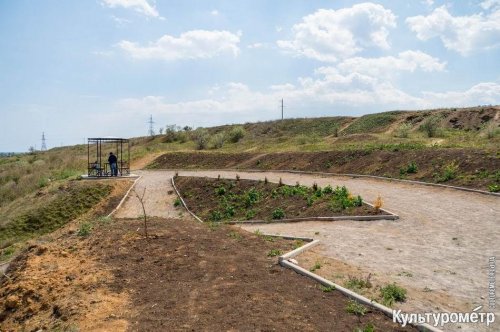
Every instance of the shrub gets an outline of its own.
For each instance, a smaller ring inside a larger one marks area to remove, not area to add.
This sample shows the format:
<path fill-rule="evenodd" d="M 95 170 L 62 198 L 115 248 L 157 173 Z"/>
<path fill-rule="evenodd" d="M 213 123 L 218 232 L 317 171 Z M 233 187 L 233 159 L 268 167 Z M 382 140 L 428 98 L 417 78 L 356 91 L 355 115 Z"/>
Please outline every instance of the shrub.
<path fill-rule="evenodd" d="M 411 162 L 410 165 L 409 163 L 405 169 L 404 167 L 400 169 L 400 175 L 410 174 L 414 174 L 417 173 L 418 169 L 418 168 L 415 162 Z"/>
<path fill-rule="evenodd" d="M 241 126 L 235 126 L 230 130 L 228 134 L 230 142 L 235 143 L 239 142 L 245 135 L 246 134 L 245 129 Z"/>
<path fill-rule="evenodd" d="M 407 138 L 409 137 L 409 133 L 412 127 L 410 123 L 406 122 L 404 123 L 402 123 L 398 128 L 396 132 L 396 136 L 400 138 Z"/>
<path fill-rule="evenodd" d="M 283 219 L 285 217 L 285 213 L 284 212 L 281 208 L 279 208 L 275 209 L 272 213 L 272 218 L 275 219 Z"/>
<path fill-rule="evenodd" d="M 177 207 L 181 205 L 181 201 L 180 198 L 176 198 L 173 205 L 175 206 L 173 207 Z"/>
<path fill-rule="evenodd" d="M 225 187 L 221 186 L 217 188 L 216 187 L 215 191 L 217 195 L 222 196 L 226 194 L 226 190 Z"/>
<path fill-rule="evenodd" d="M 323 193 L 325 194 L 329 194 L 333 193 L 333 189 L 331 185 L 327 185 L 327 186 L 323 188 Z"/>
<path fill-rule="evenodd" d="M 178 136 L 177 135 L 178 131 L 178 127 L 174 124 L 175 125 L 167 125 L 165 128 L 165 133 L 164 137 L 163 142 L 167 143 L 171 143 L 178 140 Z"/>
<path fill-rule="evenodd" d="M 490 122 L 485 128 L 485 133 L 487 138 L 490 139 L 491 139 L 499 135 L 500 131 L 500 130 L 497 125 L 493 122 Z"/>
<path fill-rule="evenodd" d="M 223 147 L 225 140 L 225 135 L 222 133 L 217 133 L 210 138 L 209 146 L 214 149 L 219 149 Z"/>
<path fill-rule="evenodd" d="M 434 115 L 429 117 L 421 124 L 420 128 L 429 138 L 437 136 L 440 124 L 441 118 L 438 116 Z"/>
<path fill-rule="evenodd" d="M 261 193 L 254 188 L 249 189 L 244 195 L 245 203 L 246 207 L 248 208 L 252 206 L 259 201 L 260 197 L 261 197 Z"/>
<path fill-rule="evenodd" d="M 390 284 L 380 289 L 382 300 L 384 305 L 391 306 L 395 302 L 403 302 L 406 300 L 406 296 L 407 290 L 395 284 Z"/>
<path fill-rule="evenodd" d="M 207 130 L 203 129 L 199 130 L 197 130 L 195 134 L 195 139 L 196 149 L 201 150 L 203 150 L 207 148 L 209 139 L 209 135 Z"/>

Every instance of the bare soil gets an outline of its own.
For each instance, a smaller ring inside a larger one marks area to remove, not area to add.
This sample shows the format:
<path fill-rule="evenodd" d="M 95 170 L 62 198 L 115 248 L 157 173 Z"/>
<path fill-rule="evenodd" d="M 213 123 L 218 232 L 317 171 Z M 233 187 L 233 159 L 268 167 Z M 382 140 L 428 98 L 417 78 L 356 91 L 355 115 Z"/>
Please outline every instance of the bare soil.
<path fill-rule="evenodd" d="M 490 184 L 500 184 L 500 159 L 496 153 L 471 149 L 448 149 L 429 148 L 425 149 L 405 150 L 398 151 L 376 150 L 331 151 L 325 152 L 295 152 L 273 153 L 224 153 L 202 152 L 187 152 L 169 153 L 159 157 L 147 167 L 154 169 L 222 169 L 227 168 L 273 170 L 295 170 L 373 175 L 421 181 L 435 183 L 440 182 L 446 184 L 486 190 Z M 443 182 L 443 177 L 446 167 L 453 163 L 457 165 L 456 177 Z M 400 175 L 400 169 L 408 167 L 411 162 L 416 163 L 418 169 L 416 173 Z"/>
<path fill-rule="evenodd" d="M 188 207 L 192 211 L 204 221 L 245 220 L 275 220 L 279 218 L 273 218 L 273 212 L 277 209 L 281 209 L 284 213 L 283 218 L 325 217 L 334 216 L 352 216 L 381 215 L 381 211 L 367 205 L 349 207 L 345 209 L 338 208 L 332 209 L 332 200 L 335 196 L 331 193 L 323 193 L 322 188 L 300 187 L 303 191 L 304 195 L 298 193 L 294 195 L 281 194 L 280 189 L 296 189 L 296 186 L 284 188 L 278 184 L 263 181 L 247 180 L 213 179 L 201 177 L 175 177 L 176 184 Z M 247 197 L 251 190 L 258 196 L 256 202 L 249 205 Z M 231 215 L 226 214 L 228 205 L 235 214 Z M 214 220 L 214 214 L 218 215 L 221 219 Z M 321 196 L 317 197 L 315 192 L 320 192 Z M 312 200 L 308 206 L 308 198 Z M 218 190 L 223 190 L 223 193 L 218 193 Z"/>
<path fill-rule="evenodd" d="M 94 240 L 92 253 L 101 258 L 101 262 L 113 270 L 114 278 L 109 287 L 117 294 L 130 294 L 132 306 L 124 318 L 130 322 L 129 331 L 150 331 L 169 330 L 210 331 L 221 330 L 234 331 L 247 330 L 270 331 L 274 330 L 331 331 L 352 331 L 358 327 L 362 328 L 371 322 L 377 331 L 394 331 L 413 330 L 398 327 L 389 318 L 374 310 L 361 317 L 346 313 L 347 298 L 335 291 L 328 293 L 322 292 L 316 283 L 278 265 L 276 257 L 267 257 L 271 249 L 279 249 L 284 252 L 292 249 L 293 242 L 275 239 L 271 242 L 262 237 L 225 225 L 214 228 L 191 220 L 177 220 L 157 218 L 151 221 L 149 229 L 152 236 L 148 242 L 137 230 L 141 220 L 120 220 L 110 232 L 98 234 Z"/>

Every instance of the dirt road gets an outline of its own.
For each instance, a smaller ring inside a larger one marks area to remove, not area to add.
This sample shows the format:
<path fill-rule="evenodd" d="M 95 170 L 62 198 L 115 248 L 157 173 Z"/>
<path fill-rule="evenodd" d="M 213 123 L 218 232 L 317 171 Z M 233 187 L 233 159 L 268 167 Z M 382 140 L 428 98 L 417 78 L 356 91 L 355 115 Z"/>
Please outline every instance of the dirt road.
<path fill-rule="evenodd" d="M 401 216 L 400 221 L 382 221 L 360 222 L 353 221 L 331 222 L 307 222 L 291 224 L 275 224 L 244 227 L 251 232 L 258 229 L 266 233 L 285 234 L 313 237 L 321 240 L 323 244 L 316 253 L 371 273 L 385 280 L 395 281 L 410 290 L 410 299 L 401 308 L 410 312 L 437 311 L 461 311 L 470 312 L 479 305 L 484 305 L 483 310 L 488 311 L 488 261 L 490 257 L 500 257 L 500 199 L 496 197 L 441 188 L 369 179 L 356 179 L 340 177 L 325 177 L 274 172 L 259 173 L 237 172 L 242 179 L 268 179 L 277 183 L 281 177 L 284 183 L 311 185 L 315 182 L 319 185 L 345 185 L 355 194 L 359 194 L 370 203 L 379 195 L 383 198 L 385 208 Z M 139 193 L 146 186 L 147 192 L 146 209 L 150 215 L 174 218 L 179 214 L 171 207 L 175 196 L 166 194 L 172 189 L 168 179 L 175 174 L 170 171 L 139 171 L 142 177 L 137 184 Z M 236 178 L 236 171 L 180 171 L 181 176 L 200 176 Z M 117 217 L 136 217 L 141 213 L 136 198 L 128 200 L 118 212 Z M 463 325 L 462 330 L 481 331 L 480 327 Z"/>

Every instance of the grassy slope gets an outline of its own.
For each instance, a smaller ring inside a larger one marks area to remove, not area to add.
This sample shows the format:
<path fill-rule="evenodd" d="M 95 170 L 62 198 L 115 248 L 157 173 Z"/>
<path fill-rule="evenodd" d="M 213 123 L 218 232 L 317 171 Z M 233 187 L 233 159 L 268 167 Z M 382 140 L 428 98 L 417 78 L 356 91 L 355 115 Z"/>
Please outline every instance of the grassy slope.
<path fill-rule="evenodd" d="M 408 150 L 422 151 L 439 147 L 444 155 L 449 148 L 471 148 L 475 151 L 483 152 L 496 156 L 500 142 L 498 131 L 492 139 L 487 137 L 492 127 L 498 128 L 500 107 L 496 106 L 454 110 L 450 109 L 406 112 L 398 111 L 367 115 L 359 118 L 347 117 L 335 117 L 304 119 L 293 119 L 243 124 L 245 135 L 238 143 L 232 143 L 227 140 L 221 148 L 215 149 L 208 147 L 208 151 L 227 152 L 246 152 L 261 153 L 294 151 L 299 152 L 327 151 L 370 152 L 381 150 L 395 151 Z M 83 144 L 69 147 L 55 148 L 43 153 L 20 155 L 12 157 L 0 157 L 0 225 L 11 219 L 13 215 L 19 214 L 39 203 L 34 194 L 47 189 L 53 184 L 64 184 L 67 180 L 72 179 L 85 172 L 87 157 L 87 148 Z M 166 136 L 144 137 L 131 139 L 132 168 L 135 162 L 146 157 L 174 151 L 194 151 L 196 131 L 182 133 L 184 140 L 169 142 Z M 439 115 L 439 137 L 427 138 L 419 128 L 425 119 L 435 115 Z M 236 125 L 207 128 L 209 138 L 218 133 L 228 134 Z M 395 137 L 402 122 L 410 125 L 408 138 Z M 180 138 L 177 133 L 174 138 Z"/>

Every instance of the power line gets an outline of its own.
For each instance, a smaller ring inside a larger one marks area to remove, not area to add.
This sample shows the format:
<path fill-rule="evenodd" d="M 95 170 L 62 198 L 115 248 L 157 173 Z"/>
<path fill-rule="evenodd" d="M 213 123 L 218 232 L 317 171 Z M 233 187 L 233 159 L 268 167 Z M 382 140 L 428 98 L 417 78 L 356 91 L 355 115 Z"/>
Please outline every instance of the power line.
<path fill-rule="evenodd" d="M 149 124 L 149 133 L 148 131 L 149 136 L 153 136 L 155 135 L 154 130 L 154 126 L 153 128 L 154 122 L 151 114 L 150 117 L 150 118 L 148 122 Z"/>
<path fill-rule="evenodd" d="M 42 132 L 41 147 L 41 151 L 46 151 L 47 149 L 46 143 L 46 139 L 44 133 L 45 132 Z"/>

